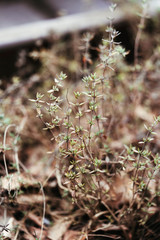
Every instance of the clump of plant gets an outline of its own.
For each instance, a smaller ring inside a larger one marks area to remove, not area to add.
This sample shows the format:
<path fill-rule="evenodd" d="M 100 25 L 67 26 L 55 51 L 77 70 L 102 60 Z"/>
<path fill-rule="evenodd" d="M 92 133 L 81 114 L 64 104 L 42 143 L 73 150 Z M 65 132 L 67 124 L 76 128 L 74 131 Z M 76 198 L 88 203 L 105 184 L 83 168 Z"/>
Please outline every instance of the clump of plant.
<path fill-rule="evenodd" d="M 105 215 L 107 223 L 118 224 L 119 228 L 126 239 L 133 239 L 139 236 L 143 239 L 147 230 L 150 231 L 150 227 L 148 224 L 149 217 L 156 212 L 157 203 L 159 202 L 159 182 L 158 177 L 160 165 L 160 157 L 158 153 L 152 153 L 151 148 L 152 136 L 155 134 L 154 129 L 160 121 L 160 117 L 156 117 L 154 122 L 150 127 L 146 127 L 147 133 L 145 137 L 135 145 L 126 146 L 126 150 L 111 153 L 109 146 L 112 139 L 111 134 L 110 127 L 112 116 L 116 117 L 115 109 L 119 109 L 114 106 L 118 102 L 114 95 L 115 91 L 114 87 L 117 67 L 127 53 L 116 41 L 116 37 L 120 34 L 113 27 L 111 18 L 110 23 L 106 30 L 107 38 L 102 40 L 102 44 L 99 47 L 99 62 L 94 73 L 90 73 L 89 66 L 91 62 L 88 50 L 92 35 L 88 33 L 84 35 L 83 40 L 85 44 L 83 53 L 84 69 L 81 86 L 78 90 L 65 88 L 65 79 L 68 77 L 62 72 L 55 77 L 53 87 L 48 92 L 48 96 L 37 92 L 36 99 L 30 100 L 36 103 L 37 115 L 44 125 L 44 130 L 51 132 L 54 149 L 53 150 L 56 163 L 55 173 L 59 187 L 69 194 L 75 204 L 87 214 L 93 222 L 97 219 L 99 215 Z M 136 59 L 134 72 L 132 68 L 133 79 L 140 77 L 141 73 L 137 72 Z M 135 107 L 136 103 L 134 97 L 131 101 Z M 116 7 L 112 4 L 111 11 Z M 105 208 L 105 213 L 100 211 Z M 135 53 L 137 59 L 139 53 Z M 138 226 L 138 232 L 135 231 Z M 138 48 L 137 42 L 136 49 Z"/>
<path fill-rule="evenodd" d="M 87 33 L 83 36 L 83 40 L 86 45 L 84 53 L 84 75 L 82 78 L 82 82 L 83 86 L 81 91 L 74 91 L 72 92 L 68 89 L 64 89 L 64 82 L 67 77 L 63 72 L 56 76 L 53 87 L 48 92 L 48 100 L 42 93 L 37 93 L 36 100 L 30 100 L 36 103 L 37 115 L 44 124 L 45 128 L 43 129 L 51 131 L 53 141 L 57 142 L 58 153 L 56 154 L 57 164 L 61 177 L 63 188 L 65 188 L 71 193 L 73 201 L 86 211 L 91 215 L 95 214 L 89 210 L 105 199 L 108 189 L 101 185 L 103 179 L 105 182 L 109 173 L 106 167 L 103 169 L 102 165 L 107 153 L 109 150 L 104 140 L 107 139 L 107 130 L 105 126 L 107 121 L 107 117 L 110 113 L 106 104 L 110 97 L 110 82 L 116 63 L 120 56 L 125 56 L 125 51 L 115 40 L 120 33 L 115 30 L 112 25 L 112 19 L 110 19 L 110 25 L 106 30 L 108 37 L 107 39 L 103 39 L 100 48 L 100 61 L 95 72 L 90 74 L 87 70 L 90 61 L 90 57 L 88 52 L 90 40 L 92 39 L 92 35 Z M 49 121 L 45 120 L 47 113 L 49 117 Z M 114 10 L 115 6 L 114 4 L 111 9 Z M 107 181 L 111 181 L 109 177 Z"/>
<path fill-rule="evenodd" d="M 149 226 L 149 217 L 155 213 L 157 208 L 158 201 L 160 194 L 159 181 L 159 177 L 158 177 L 160 169 L 160 156 L 158 152 L 156 153 L 152 152 L 151 143 L 154 139 L 154 136 L 158 134 L 154 131 L 157 127 L 160 121 L 160 117 L 158 115 L 153 123 L 148 127 L 145 125 L 147 131 L 146 135 L 142 140 L 138 142 L 138 146 L 131 145 L 126 147 L 126 155 L 119 157 L 124 160 L 123 164 L 125 170 L 130 176 L 132 183 L 132 197 L 130 200 L 130 204 L 122 214 L 122 221 L 124 219 L 128 221 L 128 218 L 132 219 L 129 224 L 129 226 L 132 231 L 133 237 L 139 236 L 143 238 L 148 230 L 154 226 Z M 139 229 L 136 234 L 135 229 Z M 154 238 L 157 233 L 153 234 Z"/>

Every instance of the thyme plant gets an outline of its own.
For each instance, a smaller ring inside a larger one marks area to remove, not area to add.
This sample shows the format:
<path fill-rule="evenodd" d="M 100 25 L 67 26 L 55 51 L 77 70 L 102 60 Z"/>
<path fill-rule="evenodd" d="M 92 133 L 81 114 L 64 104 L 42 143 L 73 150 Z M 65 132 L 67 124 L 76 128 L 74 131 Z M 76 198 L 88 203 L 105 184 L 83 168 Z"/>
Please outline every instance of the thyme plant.
<path fill-rule="evenodd" d="M 101 185 L 102 179 L 105 179 L 107 174 L 107 169 L 102 169 L 101 165 L 105 147 L 104 141 L 107 137 L 107 133 L 105 130 L 106 118 L 108 113 L 105 104 L 107 100 L 110 89 L 110 79 L 113 73 L 116 62 L 120 55 L 125 56 L 125 51 L 115 40 L 120 33 L 115 30 L 112 25 L 112 19 L 110 19 L 110 25 L 106 28 L 107 39 L 103 39 L 100 48 L 100 61 L 95 72 L 90 74 L 87 70 L 87 63 L 90 59 L 89 52 L 89 44 L 92 38 L 91 34 L 87 33 L 83 38 L 85 44 L 84 49 L 85 64 L 84 67 L 84 75 L 82 78 L 82 83 L 84 87 L 84 91 L 75 91 L 72 93 L 64 89 L 64 80 L 68 77 L 62 72 L 55 77 L 53 87 L 48 92 L 48 100 L 46 100 L 44 95 L 40 93 L 37 93 L 36 100 L 30 100 L 36 103 L 37 115 L 41 120 L 45 126 L 44 130 L 48 130 L 52 133 L 52 138 L 56 143 L 58 147 L 58 154 L 56 157 L 61 174 L 62 185 L 67 186 L 68 189 L 72 196 L 73 201 L 81 208 L 86 209 L 89 215 L 92 214 L 90 210 L 92 205 L 95 206 L 104 199 L 108 189 L 104 189 Z M 45 120 L 44 113 L 47 113 L 49 121 Z M 116 6 L 113 4 L 112 12 Z"/>
<path fill-rule="evenodd" d="M 102 43 L 99 47 L 99 62 L 94 72 L 90 74 L 89 64 L 91 63 L 90 59 L 89 48 L 90 42 L 93 36 L 88 33 L 84 35 L 83 40 L 85 44 L 83 54 L 84 69 L 81 83 L 82 87 L 78 90 L 71 91 L 66 87 L 65 82 L 67 78 L 66 74 L 62 72 L 55 77 L 53 87 L 48 91 L 48 95 L 37 93 L 36 99 L 30 99 L 35 103 L 37 111 L 37 115 L 44 125 L 44 130 L 50 131 L 52 135 L 53 146 L 53 150 L 56 161 L 59 174 L 58 179 L 59 186 L 64 190 L 68 191 L 72 198 L 72 202 L 88 214 L 92 220 L 102 206 L 106 208 L 109 214 L 108 219 L 111 222 L 116 221 L 123 232 L 126 239 L 130 239 L 129 234 L 121 225 L 126 225 L 133 233 L 138 223 L 139 228 L 145 225 L 150 215 L 151 207 L 155 205 L 160 192 L 157 179 L 159 173 L 160 163 L 160 157 L 158 153 L 154 154 L 150 149 L 150 144 L 153 139 L 152 136 L 156 134 L 154 130 L 160 121 L 160 117 L 156 117 L 151 127 L 146 127 L 147 133 L 145 137 L 138 143 L 138 147 L 133 145 L 127 146 L 118 156 L 114 156 L 116 162 L 112 163 L 109 157 L 110 150 L 107 144 L 107 140 L 110 136 L 108 120 L 109 116 L 115 114 L 112 107 L 111 109 L 107 106 L 118 103 L 112 97 L 112 80 L 120 58 L 125 57 L 127 53 L 120 43 L 116 42 L 116 38 L 120 33 L 113 28 L 112 19 L 110 19 L 110 23 L 106 30 L 107 38 L 102 39 Z M 116 194 L 113 190 L 116 177 L 121 180 L 122 173 L 131 184 L 129 190 L 132 194 L 123 202 L 124 206 L 117 218 L 113 208 L 119 207 L 120 203 Z M 113 164 L 117 167 L 114 170 L 109 167 Z M 110 11 L 114 11 L 116 5 L 113 5 Z M 113 195 L 116 195 L 115 206 L 114 203 Z M 135 55 L 137 60 L 137 49 Z"/>

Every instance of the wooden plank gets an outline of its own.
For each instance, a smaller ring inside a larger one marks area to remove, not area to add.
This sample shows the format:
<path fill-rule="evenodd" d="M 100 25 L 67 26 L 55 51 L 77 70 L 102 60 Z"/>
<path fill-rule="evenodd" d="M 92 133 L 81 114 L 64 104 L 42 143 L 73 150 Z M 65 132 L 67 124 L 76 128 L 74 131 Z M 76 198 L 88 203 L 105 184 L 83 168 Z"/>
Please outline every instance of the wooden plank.
<path fill-rule="evenodd" d="M 7 46 L 21 44 L 28 42 L 32 42 L 38 39 L 42 39 L 47 37 L 48 35 L 52 33 L 54 34 L 61 35 L 71 32 L 73 32 L 81 30 L 94 28 L 108 23 L 109 19 L 106 17 L 110 16 L 108 9 L 103 9 L 105 10 L 95 10 L 95 11 L 76 14 L 60 17 L 50 20 L 45 20 L 37 22 L 30 24 L 25 24 L 21 26 L 17 26 L 8 28 L 6 29 L 2 29 L 0 32 L 0 48 L 9 47 Z M 123 15 L 120 11 L 116 11 L 116 21 L 119 21 L 123 16 Z"/>

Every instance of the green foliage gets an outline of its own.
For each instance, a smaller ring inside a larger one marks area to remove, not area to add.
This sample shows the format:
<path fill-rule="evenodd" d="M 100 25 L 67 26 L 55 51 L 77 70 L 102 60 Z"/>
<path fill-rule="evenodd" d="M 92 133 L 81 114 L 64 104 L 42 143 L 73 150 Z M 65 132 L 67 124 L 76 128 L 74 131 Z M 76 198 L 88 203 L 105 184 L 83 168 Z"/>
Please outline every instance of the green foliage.
<path fill-rule="evenodd" d="M 37 93 L 36 99 L 30 100 L 36 103 L 37 115 L 45 126 L 44 130 L 49 130 L 57 147 L 54 151 L 61 178 L 61 186 L 71 195 L 73 203 L 88 214 L 91 220 L 99 210 L 102 204 L 108 211 L 110 222 L 116 221 L 119 225 L 123 224 L 132 229 L 132 224 L 135 220 L 141 226 L 145 225 L 150 215 L 150 210 L 156 203 L 156 199 L 159 194 L 159 187 L 156 185 L 160 167 L 160 157 L 158 153 L 154 153 L 151 148 L 151 144 L 156 136 L 156 129 L 160 121 L 160 116 L 155 117 L 154 121 L 149 127 L 144 125 L 147 134 L 134 144 L 126 145 L 121 153 L 110 148 L 112 137 L 110 131 L 110 125 L 114 118 L 114 124 L 113 128 L 118 129 L 118 121 L 125 118 L 125 114 L 132 115 L 132 109 L 136 109 L 138 103 L 139 92 L 143 92 L 143 77 L 142 66 L 137 64 L 138 58 L 137 51 L 135 54 L 136 63 L 134 67 L 125 66 L 123 74 L 119 69 L 120 64 L 124 64 L 122 58 L 126 56 L 127 52 L 120 44 L 116 42 L 116 38 L 120 33 L 113 28 L 112 19 L 110 19 L 110 24 L 106 30 L 107 38 L 102 40 L 99 50 L 99 62 L 92 74 L 89 68 L 91 61 L 89 52 L 89 48 L 93 35 L 88 33 L 83 36 L 83 41 L 85 45 L 82 49 L 83 51 L 84 69 L 80 89 L 72 91 L 67 88 L 64 80 L 68 77 L 62 72 L 55 77 L 53 87 L 48 91 L 48 95 Z M 126 177 L 127 181 L 126 185 L 130 183 L 128 193 L 129 197 L 123 200 L 124 208 L 118 216 L 118 220 L 111 208 L 117 209 L 121 203 L 119 199 L 119 193 L 115 193 L 114 186 L 118 178 L 120 183 Z M 139 36 L 136 45 L 137 50 L 139 44 L 140 36 Z M 112 5 L 111 11 L 114 11 L 116 5 Z M 139 26 L 139 34 L 140 34 L 143 27 Z M 123 79 L 127 76 L 127 82 Z M 124 231 L 124 235 L 129 234 Z M 142 14 L 143 21 L 145 16 Z M 113 160 L 110 159 L 113 154 Z"/>
<path fill-rule="evenodd" d="M 44 100 L 45 94 L 37 93 L 35 100 L 31 99 L 32 102 L 35 102 L 37 111 L 37 117 L 39 117 L 45 126 L 44 130 L 49 130 L 52 134 L 54 139 L 57 143 L 59 150 L 57 157 L 59 167 L 62 177 L 62 184 L 66 181 L 65 178 L 69 179 L 67 187 L 70 193 L 75 196 L 74 201 L 79 203 L 79 206 L 91 209 L 93 204 L 95 206 L 100 199 L 97 195 L 105 195 L 100 184 L 100 176 L 102 161 L 100 157 L 105 149 L 105 153 L 109 153 L 109 148 L 103 141 L 104 128 L 107 114 L 108 114 L 105 102 L 109 93 L 110 79 L 114 66 L 120 55 L 125 56 L 125 51 L 121 46 L 117 45 L 115 38 L 120 34 L 112 26 L 112 20 L 110 26 L 110 27 L 106 29 L 108 39 L 103 39 L 102 44 L 100 47 L 100 63 L 98 64 L 96 72 L 89 74 L 87 69 L 87 65 L 84 66 L 84 75 L 82 79 L 83 89 L 82 91 L 75 91 L 72 93 L 64 90 L 64 80 L 68 77 L 62 72 L 55 77 L 53 87 L 48 92 L 48 99 Z M 85 54 L 85 58 L 89 61 L 89 45 L 93 35 L 88 33 L 83 36 Z M 48 116 L 49 121 L 45 121 L 44 111 Z M 97 153 L 95 150 L 95 145 L 97 145 Z M 86 204 L 86 199 L 88 203 Z"/>

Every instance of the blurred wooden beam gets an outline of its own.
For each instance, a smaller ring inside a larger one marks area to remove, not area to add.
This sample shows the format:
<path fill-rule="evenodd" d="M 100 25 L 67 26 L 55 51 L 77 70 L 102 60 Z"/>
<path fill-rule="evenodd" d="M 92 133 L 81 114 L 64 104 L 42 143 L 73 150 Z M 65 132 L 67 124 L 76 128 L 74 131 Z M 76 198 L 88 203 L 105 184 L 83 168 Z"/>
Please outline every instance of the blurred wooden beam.
<path fill-rule="evenodd" d="M 4 29 L 0 29 L 0 48 L 6 48 L 12 46 L 12 47 L 17 45 L 22 44 L 33 42 L 39 39 L 43 39 L 47 38 L 51 34 L 59 35 L 60 36 L 69 33 L 82 30 L 95 28 L 106 24 L 109 22 L 108 18 L 111 14 L 108 8 L 102 9 L 81 13 L 69 15 L 64 16 L 53 19 L 40 21 L 28 24 L 25 24 Z M 127 12 L 123 11 L 123 8 L 117 8 L 114 16 L 114 21 L 118 22 L 124 18 L 129 17 L 130 11 L 129 7 Z M 153 15 L 160 10 L 160 0 L 153 0 L 148 4 L 150 4 L 148 10 L 150 15 Z"/>
<path fill-rule="evenodd" d="M 38 39 L 43 39 L 47 37 L 51 34 L 59 35 L 64 35 L 64 34 L 82 30 L 87 29 L 89 29 L 101 26 L 107 24 L 109 20 L 108 19 L 107 17 L 110 16 L 108 9 L 103 9 L 105 10 L 95 10 L 95 11 L 76 14 L 60 17 L 50 20 L 45 20 L 28 24 L 23 24 L 22 26 L 18 26 L 12 27 L 6 29 L 2 29 L 0 32 L 0 48 L 2 48 L 35 41 Z M 119 21 L 123 16 L 123 15 L 120 11 L 116 11 L 116 18 L 115 16 L 116 21 Z"/>

